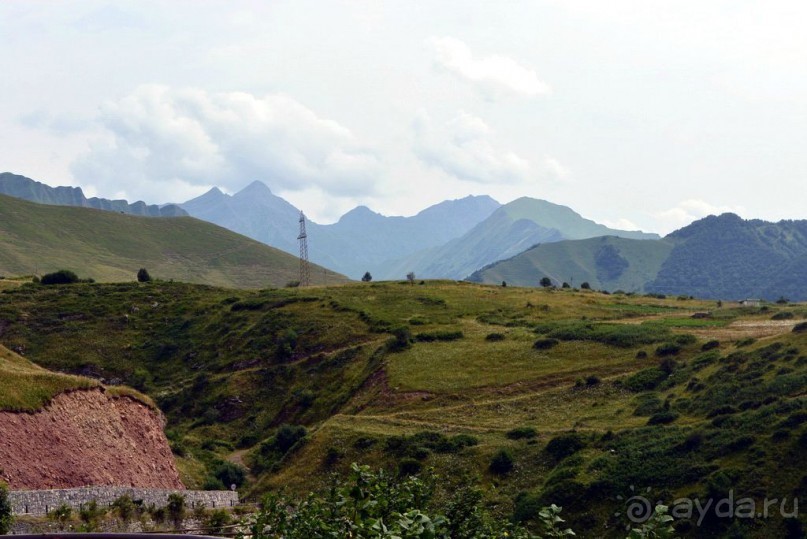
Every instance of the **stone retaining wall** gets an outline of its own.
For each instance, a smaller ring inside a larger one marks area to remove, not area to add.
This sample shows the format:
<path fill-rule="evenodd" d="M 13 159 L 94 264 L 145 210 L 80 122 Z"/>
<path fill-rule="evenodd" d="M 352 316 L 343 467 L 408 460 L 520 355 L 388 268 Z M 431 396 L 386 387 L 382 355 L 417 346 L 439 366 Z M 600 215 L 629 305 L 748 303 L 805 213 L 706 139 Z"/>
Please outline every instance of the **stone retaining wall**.
<path fill-rule="evenodd" d="M 109 506 L 121 496 L 128 495 L 137 503 L 141 503 L 145 506 L 153 505 L 157 507 L 163 507 L 167 505 L 169 495 L 176 493 L 184 496 L 186 507 L 190 509 L 202 505 L 207 508 L 218 508 L 233 507 L 239 503 L 238 493 L 234 491 L 185 491 L 123 487 L 85 487 L 80 488 L 48 490 L 11 491 L 8 493 L 13 513 L 17 515 L 43 515 L 64 504 L 76 510 L 93 500 L 100 506 Z"/>

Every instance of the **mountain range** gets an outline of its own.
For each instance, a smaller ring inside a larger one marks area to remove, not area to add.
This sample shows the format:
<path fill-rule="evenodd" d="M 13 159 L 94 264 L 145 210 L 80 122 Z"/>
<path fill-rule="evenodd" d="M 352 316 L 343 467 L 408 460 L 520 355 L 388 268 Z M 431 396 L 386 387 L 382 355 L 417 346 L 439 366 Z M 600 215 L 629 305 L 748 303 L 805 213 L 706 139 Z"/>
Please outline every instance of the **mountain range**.
<path fill-rule="evenodd" d="M 367 270 L 377 279 L 400 279 L 412 271 L 419 277 L 463 279 L 482 266 L 516 254 L 538 243 L 610 235 L 640 239 L 658 239 L 655 234 L 614 230 L 584 218 L 569 208 L 541 200 L 521 198 L 503 206 L 489 196 L 469 196 L 461 199 L 445 201 L 427 208 L 412 217 L 383 216 L 362 205 L 343 215 L 335 224 L 323 225 L 307 221 L 307 233 L 311 260 L 357 279 Z M 256 181 L 231 197 L 214 187 L 208 193 L 180 205 L 192 216 L 215 223 L 293 254 L 298 252 L 297 237 L 300 211 L 282 198 L 274 195 L 266 185 Z"/>
<path fill-rule="evenodd" d="M 447 200 L 429 207 L 410 217 L 381 215 L 364 206 L 359 206 L 348 212 L 332 225 L 306 221 L 310 261 L 358 280 L 367 270 L 377 279 L 401 279 L 411 271 L 421 278 L 443 278 L 462 279 L 483 266 L 514 255 L 536 244 L 606 235 L 644 239 L 659 238 L 654 234 L 614 230 L 584 218 L 567 207 L 536 199 L 522 198 L 503 205 L 489 196 L 469 196 L 456 200 Z M 263 182 L 255 181 L 232 196 L 215 187 L 198 197 L 181 204 L 155 205 L 149 206 L 142 202 L 130 204 L 126 200 L 87 199 L 79 187 L 52 187 L 19 175 L 4 172 L 0 177 L 0 193 L 44 204 L 89 207 L 128 214 L 170 217 L 189 215 L 218 225 L 296 256 L 299 252 L 298 242 L 300 210 L 274 193 Z"/>
<path fill-rule="evenodd" d="M 399 275 L 376 274 L 386 261 L 408 255 L 429 247 L 436 247 L 462 235 L 487 217 L 501 205 L 488 196 L 471 196 L 458 200 L 445 201 L 430 207 L 411 217 L 385 217 L 362 205 L 343 215 L 335 224 L 323 225 L 307 220 L 306 227 L 311 260 L 357 279 L 370 270 L 378 278 L 403 278 L 408 270 Z M 255 181 L 234 195 L 227 195 L 215 187 L 201 196 L 180 205 L 190 215 L 219 225 L 293 254 L 298 254 L 299 209 L 275 194 L 263 182 Z"/>
<path fill-rule="evenodd" d="M 125 200 L 111 200 L 97 197 L 87 198 L 80 187 L 52 187 L 23 176 L 6 172 L 0 174 L 0 194 L 6 195 L 42 204 L 85 207 L 133 215 L 153 217 L 166 217 L 187 216 L 186 212 L 176 205 L 168 204 L 163 206 L 155 205 L 148 205 L 144 202 L 138 201 L 130 204 Z"/>
<path fill-rule="evenodd" d="M 658 240 L 645 241 L 608 237 L 539 245 L 508 259 L 494 263 L 474 273 L 469 279 L 476 282 L 497 283 L 504 281 L 512 285 L 535 286 L 542 277 L 550 277 L 557 285 L 565 281 L 572 285 L 588 282 L 593 288 L 662 294 L 685 295 L 716 299 L 735 299 L 758 298 L 772 300 L 784 297 L 793 300 L 807 300 L 807 220 L 785 220 L 775 223 L 758 220 L 744 220 L 733 213 L 701 219 Z"/>
<path fill-rule="evenodd" d="M 488 196 L 472 196 L 438 203 L 410 217 L 384 216 L 362 205 L 344 214 L 336 223 L 324 225 L 307 220 L 309 257 L 318 267 L 312 273 L 314 282 L 330 268 L 357 280 L 368 270 L 376 280 L 402 279 L 411 271 L 419 278 L 448 278 L 536 287 L 543 277 L 577 286 L 585 282 L 598 289 L 661 294 L 686 295 L 717 299 L 776 298 L 807 299 L 807 221 L 779 221 L 744 220 L 733 214 L 706 217 L 662 238 L 644 232 L 615 230 L 585 218 L 567 207 L 526 196 L 503 205 Z M 157 216 L 187 214 L 238 233 L 223 238 L 223 230 L 192 219 L 194 232 L 171 233 L 174 239 L 160 238 L 159 227 L 169 230 L 191 226 L 181 219 L 160 219 L 151 239 L 161 245 L 147 247 L 142 237 L 140 243 L 151 265 L 170 277 L 235 286 L 259 286 L 263 283 L 281 284 L 296 277 L 300 210 L 257 180 L 232 196 L 215 187 L 203 195 L 179 205 L 156 206 L 84 197 L 80 188 L 51 187 L 15 174 L 0 174 L 0 191 L 46 204 L 88 206 L 118 212 Z M 112 237 L 89 236 L 83 228 L 76 237 L 60 242 L 31 229 L 16 237 L 17 247 L 0 255 L 0 271 L 27 273 L 38 267 L 34 257 L 44 252 L 90 270 L 106 280 L 128 276 L 138 257 L 130 250 L 123 254 L 126 262 L 100 266 L 92 241 L 101 241 L 102 252 L 115 242 Z M 233 262 L 241 273 L 233 279 L 207 266 L 221 263 L 208 260 L 196 234 L 218 236 L 223 252 L 240 252 L 248 244 L 240 234 L 276 248 L 258 256 L 270 269 L 250 277 L 240 262 Z M 164 263 L 160 257 L 177 250 L 170 240 L 192 247 L 194 254 L 181 262 Z M 70 217 L 93 222 L 106 219 L 92 212 Z M 65 225 L 55 220 L 52 230 L 76 228 L 76 224 Z M 5 245 L 14 245 L 14 231 L 6 230 Z M 103 222 L 94 226 L 111 231 L 119 224 Z M 206 267 L 194 275 L 191 260 Z M 128 224 L 121 229 L 132 235 L 132 228 L 148 226 Z M 284 269 L 271 278 L 265 275 L 281 265 Z M 33 213 L 32 207 L 20 206 L 18 212 Z M 5 200 L 4 210 L 13 213 L 11 204 Z M 23 251 L 25 244 L 41 246 Z"/>
<path fill-rule="evenodd" d="M 492 262 L 508 258 L 524 251 L 537 244 L 558 242 L 563 240 L 586 238 L 609 235 L 640 240 L 658 239 L 659 235 L 640 232 L 615 230 L 586 219 L 567 207 L 540 200 L 524 197 L 500 207 L 487 218 L 461 236 L 438 247 L 419 251 L 410 256 L 385 263 L 379 273 L 384 276 L 402 275 L 411 270 L 424 278 L 441 278 L 464 279 L 476 270 Z"/>

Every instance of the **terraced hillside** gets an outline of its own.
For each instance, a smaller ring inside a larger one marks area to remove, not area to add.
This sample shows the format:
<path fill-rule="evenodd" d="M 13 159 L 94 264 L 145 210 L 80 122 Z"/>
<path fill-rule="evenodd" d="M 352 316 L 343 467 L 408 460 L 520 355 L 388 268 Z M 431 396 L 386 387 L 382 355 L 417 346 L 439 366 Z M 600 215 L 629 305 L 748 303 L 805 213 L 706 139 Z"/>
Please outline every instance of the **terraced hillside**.
<path fill-rule="evenodd" d="M 421 284 L 383 283 L 247 292 L 172 283 L 13 287 L 0 294 L 0 341 L 51 368 L 132 384 L 153 397 L 169 418 L 169 436 L 187 486 L 220 485 L 236 463 L 250 468 L 242 489 L 249 497 L 280 488 L 301 493 L 327 485 L 329 471 L 346 473 L 351 462 L 398 468 L 403 474 L 431 466 L 444 476 L 437 499 L 447 499 L 459 484 L 481 484 L 489 509 L 531 523 L 537 508 L 552 502 L 564 506 L 564 515 L 581 537 L 624 537 L 626 500 L 638 489 L 667 504 L 682 496 L 717 500 L 727 496 L 788 499 L 805 494 L 807 455 L 807 336 L 804 305 L 771 305 L 754 308 L 697 300 L 552 289 L 544 290 L 432 281 Z M 804 523 L 777 513 L 766 519 L 727 519 L 710 513 L 702 519 L 678 517 L 679 536 L 798 537 Z"/>
<path fill-rule="evenodd" d="M 153 277 L 166 280 L 173 279 L 212 285 L 253 288 L 280 286 L 298 278 L 298 260 L 293 256 L 209 223 L 188 217 L 150 218 L 133 216 L 86 208 L 42 205 L 0 195 L 0 275 L 26 275 L 51 272 L 67 267 L 82 276 L 100 281 L 133 281 L 139 268 L 146 267 Z M 314 265 L 311 269 L 311 283 L 338 283 L 348 281 L 344 276 Z"/>

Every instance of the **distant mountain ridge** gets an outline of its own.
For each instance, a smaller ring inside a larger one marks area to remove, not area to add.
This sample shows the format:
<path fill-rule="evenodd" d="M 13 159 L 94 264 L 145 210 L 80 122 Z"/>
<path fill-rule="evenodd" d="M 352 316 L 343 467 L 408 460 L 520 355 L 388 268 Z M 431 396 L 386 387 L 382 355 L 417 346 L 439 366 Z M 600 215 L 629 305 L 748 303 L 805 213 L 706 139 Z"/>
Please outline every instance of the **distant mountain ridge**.
<path fill-rule="evenodd" d="M 490 265 L 472 274 L 469 281 L 499 283 L 503 280 L 512 285 L 535 286 L 545 275 L 559 284 L 565 281 L 576 286 L 587 280 L 593 288 L 702 297 L 716 299 L 734 299 L 757 298 L 775 300 L 782 296 L 795 301 L 807 300 L 807 220 L 785 220 L 774 223 L 758 220 L 745 220 L 734 214 L 728 213 L 701 219 L 658 240 L 644 241 L 608 237 L 540 245 L 508 259 Z"/>
<path fill-rule="evenodd" d="M 0 194 L 6 195 L 42 204 L 83 207 L 147 217 L 170 217 L 185 216 L 189 214 L 173 203 L 164 206 L 154 205 L 149 205 L 141 201 L 130 203 L 125 200 L 111 200 L 97 197 L 87 198 L 80 187 L 52 187 L 26 177 L 8 172 L 0 173 Z"/>
<path fill-rule="evenodd" d="M 496 261 L 514 256 L 537 244 L 609 235 L 640 240 L 659 239 L 658 235 L 635 231 L 624 231 L 612 229 L 584 218 L 568 207 L 533 198 L 523 197 L 502 206 L 462 236 L 434 249 L 425 250 L 404 258 L 387 263 L 379 272 L 382 277 L 390 277 L 411 271 L 420 277 L 464 279 L 477 270 Z"/>
<path fill-rule="evenodd" d="M 523 196 L 503 206 L 491 197 L 484 195 L 444 201 L 429 207 L 410 217 L 382 215 L 361 205 L 344 214 L 336 223 L 325 225 L 307 220 L 308 252 L 311 261 L 358 280 L 367 270 L 377 279 L 400 279 L 412 271 L 420 278 L 440 278 L 463 279 L 494 262 L 512 257 L 536 245 L 608 235 L 632 239 L 659 239 L 658 235 L 635 231 L 615 230 L 580 216 L 569 207 Z M 298 239 L 300 210 L 284 199 L 276 195 L 262 181 L 254 181 L 232 196 L 215 187 L 200 196 L 181 204 L 158 206 L 85 197 L 79 187 L 51 187 L 18 175 L 5 173 L 0 176 L 0 193 L 46 204 L 92 207 L 137 215 L 160 216 L 189 215 L 220 226 L 296 256 L 299 252 Z"/>
<path fill-rule="evenodd" d="M 425 248 L 435 247 L 462 235 L 501 205 L 489 196 L 469 196 L 461 199 L 445 201 L 425 209 L 412 217 L 393 216 L 389 217 L 374 212 L 365 206 L 360 206 L 344 214 L 336 223 L 324 225 L 307 220 L 307 233 L 311 260 L 357 279 L 366 271 L 374 272 L 387 260 L 407 255 Z M 180 204 L 190 215 L 219 225 L 293 254 L 299 253 L 297 240 L 300 210 L 272 192 L 263 182 L 256 181 L 232 196 L 214 188 L 201 196 Z"/>

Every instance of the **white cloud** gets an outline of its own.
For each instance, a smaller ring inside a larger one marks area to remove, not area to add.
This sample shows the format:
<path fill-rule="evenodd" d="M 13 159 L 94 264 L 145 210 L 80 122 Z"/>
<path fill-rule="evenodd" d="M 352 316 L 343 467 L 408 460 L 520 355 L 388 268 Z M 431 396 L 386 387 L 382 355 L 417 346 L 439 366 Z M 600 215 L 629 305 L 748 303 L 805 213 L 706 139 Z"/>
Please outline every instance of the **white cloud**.
<path fill-rule="evenodd" d="M 569 170 L 557 160 L 547 156 L 541 162 L 536 164 L 512 151 L 501 148 L 495 141 L 495 133 L 482 119 L 464 111 L 459 111 L 455 117 L 441 124 L 434 121 L 428 113 L 420 110 L 414 122 L 415 139 L 413 148 L 416 155 L 423 162 L 461 180 L 485 185 L 525 185 L 536 180 L 558 180 L 566 178 L 569 174 Z"/>
<path fill-rule="evenodd" d="M 427 113 L 421 111 L 414 122 L 415 138 L 414 152 L 425 163 L 439 168 L 447 173 L 460 179 L 482 184 L 509 183 L 518 183 L 526 181 L 530 177 L 531 167 L 529 161 L 510 151 L 497 149 L 490 140 L 492 133 L 488 125 L 481 119 L 463 111 L 459 112 L 457 116 L 441 125 L 435 123 Z"/>
<path fill-rule="evenodd" d="M 79 158 L 72 166 L 74 177 L 95 186 L 122 187 L 128 195 L 163 200 L 197 193 L 202 188 L 215 184 L 232 191 L 258 178 L 277 190 L 292 191 L 316 188 L 332 196 L 349 196 L 374 191 L 380 166 L 378 157 L 372 150 L 362 146 L 348 129 L 336 122 L 321 117 L 295 100 L 285 95 L 256 96 L 243 92 L 211 93 L 197 89 L 177 89 L 156 85 L 142 85 L 125 98 L 103 105 L 99 120 L 109 133 L 109 140 L 96 142 L 89 153 Z"/>
<path fill-rule="evenodd" d="M 743 206 L 736 206 L 714 205 L 700 199 L 688 199 L 683 201 L 673 208 L 651 214 L 659 224 L 658 228 L 666 233 L 688 225 L 694 221 L 710 215 L 719 215 L 725 213 L 743 214 L 746 210 Z"/>
<path fill-rule="evenodd" d="M 513 59 L 502 55 L 475 56 L 471 50 L 464 42 L 452 37 L 433 37 L 426 41 L 434 53 L 434 59 L 436 64 L 462 79 L 477 85 L 482 91 L 491 96 L 504 92 L 530 97 L 549 94 L 551 87 L 540 79 L 535 71 L 523 66 Z"/>
<path fill-rule="evenodd" d="M 630 220 L 626 218 L 619 218 L 615 220 L 602 220 L 602 224 L 603 224 L 610 228 L 619 230 L 630 231 L 640 230 L 640 227 Z"/>

